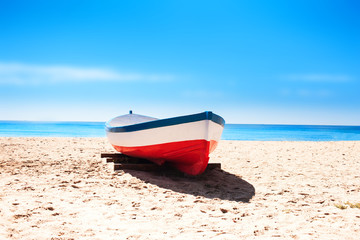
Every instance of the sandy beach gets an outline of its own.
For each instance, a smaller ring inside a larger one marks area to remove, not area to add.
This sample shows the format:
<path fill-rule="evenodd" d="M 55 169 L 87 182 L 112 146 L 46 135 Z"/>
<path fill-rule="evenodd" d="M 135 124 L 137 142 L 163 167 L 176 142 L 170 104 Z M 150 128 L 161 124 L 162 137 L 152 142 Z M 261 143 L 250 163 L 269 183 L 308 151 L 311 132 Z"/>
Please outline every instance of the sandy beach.
<path fill-rule="evenodd" d="M 216 169 L 208 171 L 201 176 L 193 177 L 155 172 L 143 172 L 131 170 L 113 172 L 112 164 L 99 157 L 102 152 L 115 152 L 105 138 L 15 138 L 1 137 L 0 145 L 0 239 L 270 239 L 360 239 L 360 210 L 355 204 L 360 202 L 360 142 L 265 142 L 221 141 L 218 147 L 211 156 L 210 162 L 221 162 L 222 170 Z"/>

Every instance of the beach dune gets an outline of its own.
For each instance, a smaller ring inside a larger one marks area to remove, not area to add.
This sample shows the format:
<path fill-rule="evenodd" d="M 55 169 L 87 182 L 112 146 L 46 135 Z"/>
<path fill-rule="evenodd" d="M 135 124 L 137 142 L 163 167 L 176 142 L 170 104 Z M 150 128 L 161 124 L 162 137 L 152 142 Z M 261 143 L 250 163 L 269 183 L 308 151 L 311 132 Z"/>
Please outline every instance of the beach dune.
<path fill-rule="evenodd" d="M 199 176 L 193 177 L 161 172 L 120 171 L 115 173 L 112 166 L 99 157 L 102 152 L 115 152 L 105 138 L 17 138 L 1 137 L 0 145 L 0 239 L 245 239 L 359 239 L 360 233 L 360 141 L 336 142 L 271 142 L 221 141 L 218 147 L 211 156 L 210 162 L 221 162 L 222 169 L 210 170 Z"/>

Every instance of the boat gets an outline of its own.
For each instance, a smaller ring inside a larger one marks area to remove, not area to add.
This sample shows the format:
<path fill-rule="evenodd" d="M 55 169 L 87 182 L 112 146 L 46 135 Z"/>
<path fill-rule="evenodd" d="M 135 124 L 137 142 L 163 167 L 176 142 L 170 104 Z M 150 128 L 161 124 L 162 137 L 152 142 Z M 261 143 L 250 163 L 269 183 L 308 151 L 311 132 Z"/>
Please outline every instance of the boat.
<path fill-rule="evenodd" d="M 209 154 L 214 151 L 221 137 L 225 122 L 223 118 L 209 111 L 200 113 L 163 119 L 159 119 L 137 114 L 133 114 L 131 110 L 128 114 L 116 117 L 108 121 L 105 126 L 107 138 L 111 145 L 119 152 L 127 156 L 146 159 L 162 166 L 165 162 L 183 172 L 189 175 L 198 175 L 204 172 L 208 164 L 209 158 Z"/>

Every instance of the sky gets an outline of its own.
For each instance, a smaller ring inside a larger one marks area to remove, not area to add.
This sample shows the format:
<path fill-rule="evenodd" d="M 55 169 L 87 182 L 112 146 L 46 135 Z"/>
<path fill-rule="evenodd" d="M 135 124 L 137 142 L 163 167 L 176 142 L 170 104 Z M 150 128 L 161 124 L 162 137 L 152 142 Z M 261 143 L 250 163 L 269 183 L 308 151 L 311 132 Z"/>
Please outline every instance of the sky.
<path fill-rule="evenodd" d="M 0 120 L 74 121 L 106 121 L 116 116 L 126 114 L 131 109 L 134 113 L 161 118 L 211 111 L 223 117 L 227 123 L 262 124 L 303 124 L 360 125 L 360 2 L 353 0 L 293 0 L 186 1 L 159 1 L 76 1 L 39 1 L 1 0 L 0 5 Z"/>

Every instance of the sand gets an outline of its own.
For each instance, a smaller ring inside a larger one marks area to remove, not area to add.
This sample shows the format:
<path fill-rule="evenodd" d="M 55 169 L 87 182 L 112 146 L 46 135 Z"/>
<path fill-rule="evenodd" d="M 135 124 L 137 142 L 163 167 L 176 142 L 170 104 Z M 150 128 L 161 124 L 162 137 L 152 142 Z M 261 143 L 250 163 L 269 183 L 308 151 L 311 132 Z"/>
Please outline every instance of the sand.
<path fill-rule="evenodd" d="M 263 142 L 221 141 L 217 149 L 211 156 L 210 162 L 221 162 L 223 170 L 211 170 L 200 176 L 190 177 L 167 173 L 130 171 L 113 172 L 112 165 L 99 157 L 101 152 L 115 152 L 104 138 L 13 138 L 1 137 L 0 145 L 0 239 L 270 239 L 360 239 L 360 209 L 350 205 L 360 202 L 360 142 Z"/>

